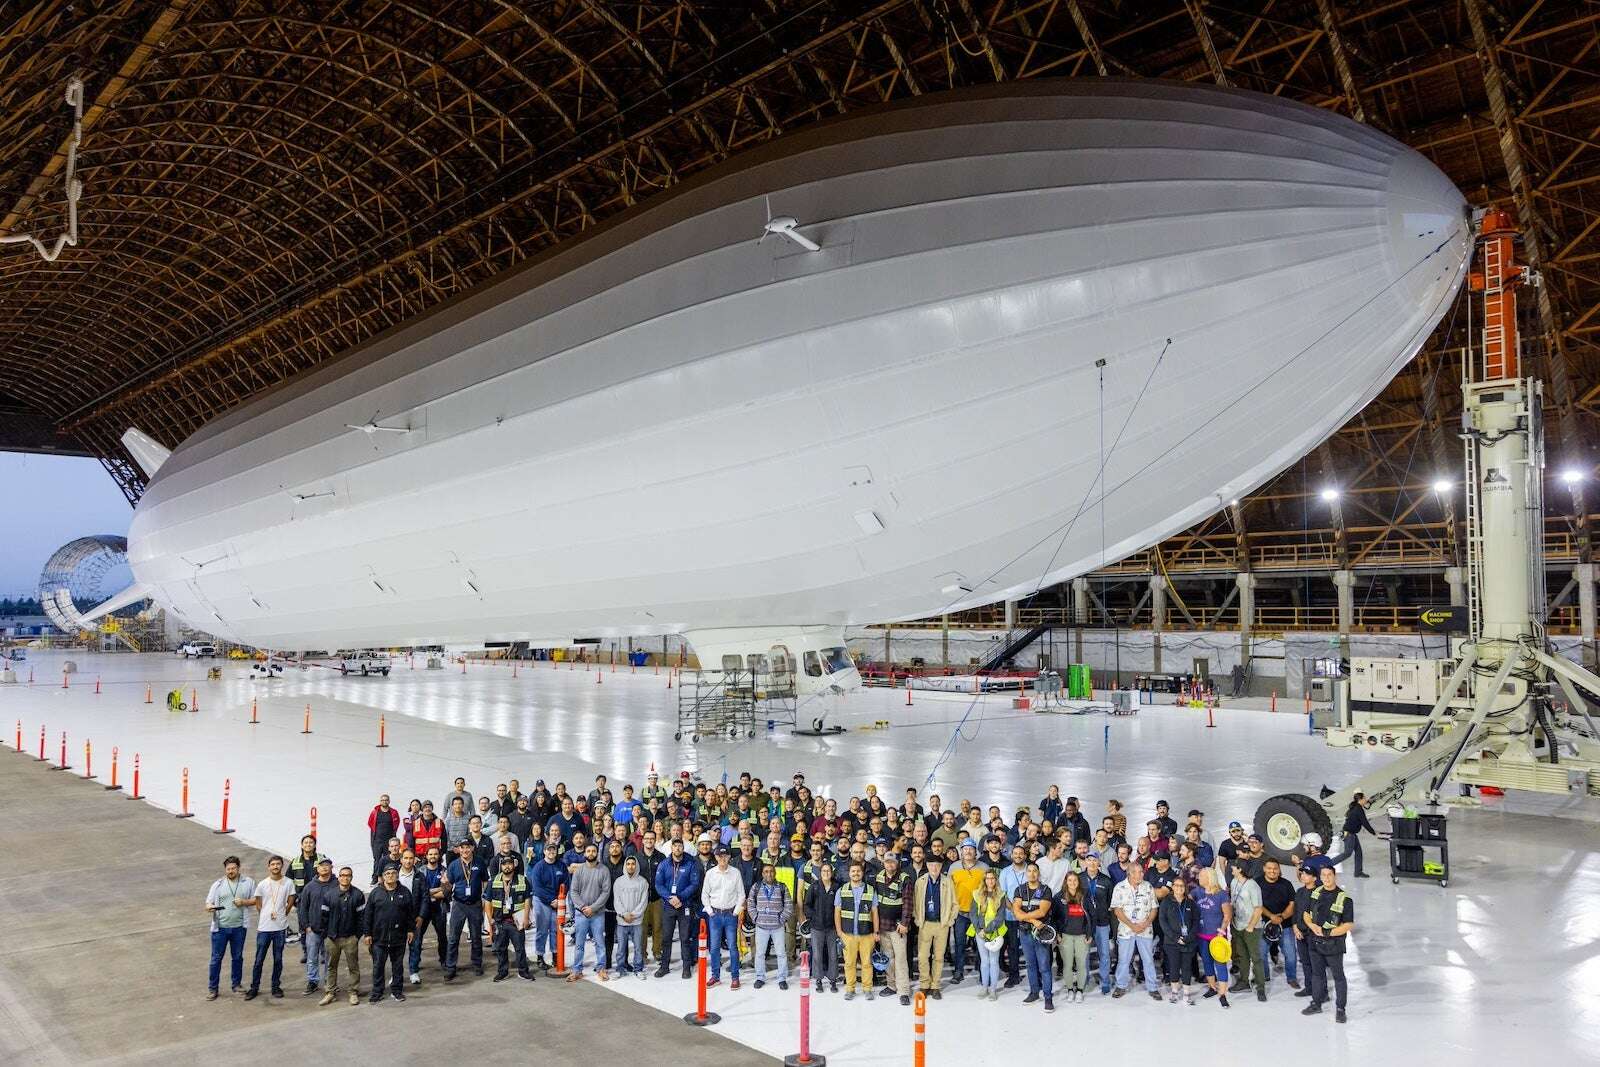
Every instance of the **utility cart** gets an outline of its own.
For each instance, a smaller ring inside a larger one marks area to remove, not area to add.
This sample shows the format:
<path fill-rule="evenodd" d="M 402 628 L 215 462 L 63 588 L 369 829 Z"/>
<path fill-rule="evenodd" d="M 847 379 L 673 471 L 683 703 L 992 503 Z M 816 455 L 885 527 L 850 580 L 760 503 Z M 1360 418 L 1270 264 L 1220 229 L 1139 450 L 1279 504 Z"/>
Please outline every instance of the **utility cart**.
<path fill-rule="evenodd" d="M 1398 884 L 1401 879 L 1437 881 L 1441 887 L 1448 886 L 1449 866 L 1445 815 L 1440 812 L 1429 812 L 1410 817 L 1391 817 L 1392 831 L 1390 842 L 1390 871 L 1392 883 Z"/>

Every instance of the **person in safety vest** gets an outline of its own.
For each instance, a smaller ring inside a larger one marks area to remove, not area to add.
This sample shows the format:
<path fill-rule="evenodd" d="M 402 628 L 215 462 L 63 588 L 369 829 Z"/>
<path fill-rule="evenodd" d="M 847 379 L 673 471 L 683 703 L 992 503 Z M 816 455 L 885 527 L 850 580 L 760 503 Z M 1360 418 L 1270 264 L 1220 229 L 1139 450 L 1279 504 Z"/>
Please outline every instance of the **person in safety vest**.
<path fill-rule="evenodd" d="M 1348 935 L 1354 928 L 1355 911 L 1353 898 L 1338 884 L 1336 870 L 1330 866 L 1319 870 L 1320 885 L 1309 893 L 1309 906 L 1301 917 L 1308 934 L 1305 942 L 1309 947 L 1311 1002 L 1302 1012 L 1303 1016 L 1320 1014 L 1329 994 L 1329 977 L 1331 973 L 1334 990 L 1337 1023 L 1346 1023 L 1347 982 L 1344 970 L 1344 957 Z"/>
<path fill-rule="evenodd" d="M 881 997 L 899 996 L 900 1004 L 910 1006 L 910 980 L 907 951 L 908 932 L 907 911 L 911 885 L 909 875 L 902 867 L 898 853 L 887 850 L 883 856 L 883 867 L 871 880 L 878 900 L 879 945 L 890 959 L 890 965 L 885 975 L 885 988 L 879 993 Z"/>
<path fill-rule="evenodd" d="M 505 980 L 509 976 L 508 949 L 514 947 L 518 976 L 532 982 L 535 977 L 529 967 L 525 934 L 531 914 L 531 897 L 526 875 L 518 870 L 517 855 L 503 853 L 499 858 L 499 870 L 486 884 L 483 895 L 484 920 L 493 933 L 493 948 L 497 964 L 494 982 Z"/>
<path fill-rule="evenodd" d="M 300 841 L 300 852 L 285 868 L 285 875 L 293 884 L 294 894 L 297 900 L 302 894 L 307 883 L 316 877 L 316 866 L 321 856 L 316 846 L 316 839 L 312 834 L 305 834 Z M 295 919 L 291 924 L 290 931 L 287 939 L 290 943 L 301 941 L 302 962 L 305 962 L 306 952 L 303 937 L 304 924 L 300 921 L 297 908 Z"/>
<path fill-rule="evenodd" d="M 872 984 L 871 954 L 878 930 L 877 897 L 872 887 L 866 883 L 864 863 L 853 860 L 849 866 L 849 881 L 837 891 L 835 902 L 835 929 L 843 944 L 843 975 L 846 986 L 845 1000 L 855 999 L 858 987 L 870 996 Z"/>

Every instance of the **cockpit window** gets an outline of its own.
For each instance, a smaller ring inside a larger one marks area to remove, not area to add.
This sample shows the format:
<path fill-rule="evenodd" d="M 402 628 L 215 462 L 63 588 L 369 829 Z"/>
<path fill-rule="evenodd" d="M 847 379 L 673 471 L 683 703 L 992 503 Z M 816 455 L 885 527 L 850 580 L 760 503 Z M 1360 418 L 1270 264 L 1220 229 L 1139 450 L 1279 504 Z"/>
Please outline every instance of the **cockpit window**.
<path fill-rule="evenodd" d="M 826 673 L 833 674 L 853 669 L 854 665 L 845 647 L 833 647 L 822 650 L 821 655 Z"/>

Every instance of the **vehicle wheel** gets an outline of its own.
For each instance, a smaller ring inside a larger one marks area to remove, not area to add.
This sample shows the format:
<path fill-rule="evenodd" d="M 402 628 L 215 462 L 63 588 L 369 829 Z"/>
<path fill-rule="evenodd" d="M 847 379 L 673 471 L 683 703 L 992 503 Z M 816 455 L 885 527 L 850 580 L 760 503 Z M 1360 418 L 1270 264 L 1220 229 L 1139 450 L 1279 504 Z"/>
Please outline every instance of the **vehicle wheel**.
<path fill-rule="evenodd" d="M 361 669 L 361 676 L 366 677 L 368 676 L 368 669 L 364 664 Z"/>
<path fill-rule="evenodd" d="M 177 708 L 181 711 L 188 711 L 188 706 L 186 702 L 180 702 Z"/>
<path fill-rule="evenodd" d="M 1398 877 L 1394 876 L 1391 876 L 1391 883 L 1394 885 L 1398 885 L 1399 881 Z"/>
<path fill-rule="evenodd" d="M 384 677 L 388 677 L 390 673 L 390 668 L 384 668 L 381 673 Z"/>
<path fill-rule="evenodd" d="M 691 742 L 697 745 L 700 741 L 700 736 L 697 732 L 691 736 Z"/>
<path fill-rule="evenodd" d="M 1443 888 L 1448 887 L 1448 879 L 1441 879 L 1439 883 L 1440 887 Z"/>
<path fill-rule="evenodd" d="M 756 736 L 756 732 L 753 728 L 748 731 L 747 737 L 752 739 Z"/>
<path fill-rule="evenodd" d="M 1318 801 L 1301 794 L 1282 794 L 1269 799 L 1258 808 L 1254 821 L 1255 832 L 1262 837 L 1267 854 L 1283 863 L 1292 862 L 1290 857 L 1298 851 L 1301 838 L 1306 833 L 1317 832 L 1326 844 L 1330 844 L 1332 836 L 1330 816 Z"/>
<path fill-rule="evenodd" d="M 348 673 L 348 668 L 341 664 L 340 670 L 342 676 L 347 676 L 349 672 Z"/>
<path fill-rule="evenodd" d="M 674 734 L 674 741 L 681 741 L 683 736 L 682 732 L 680 730 Z"/>

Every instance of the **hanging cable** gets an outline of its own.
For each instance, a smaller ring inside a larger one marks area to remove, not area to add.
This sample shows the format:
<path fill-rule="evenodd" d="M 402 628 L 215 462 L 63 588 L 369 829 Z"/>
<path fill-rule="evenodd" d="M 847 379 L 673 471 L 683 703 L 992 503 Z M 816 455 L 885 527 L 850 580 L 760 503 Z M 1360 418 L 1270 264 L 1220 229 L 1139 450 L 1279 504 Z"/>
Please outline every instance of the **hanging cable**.
<path fill-rule="evenodd" d="M 45 262 L 56 262 L 65 246 L 76 246 L 79 240 L 78 219 L 78 203 L 84 186 L 75 174 L 77 153 L 82 134 L 84 84 L 80 78 L 74 77 L 69 80 L 65 93 L 65 103 L 73 110 L 74 118 L 72 135 L 68 143 L 64 177 L 64 185 L 68 216 L 66 229 L 47 244 L 45 240 L 33 234 L 17 234 L 0 236 L 0 245 L 27 243 L 33 246 Z"/>

